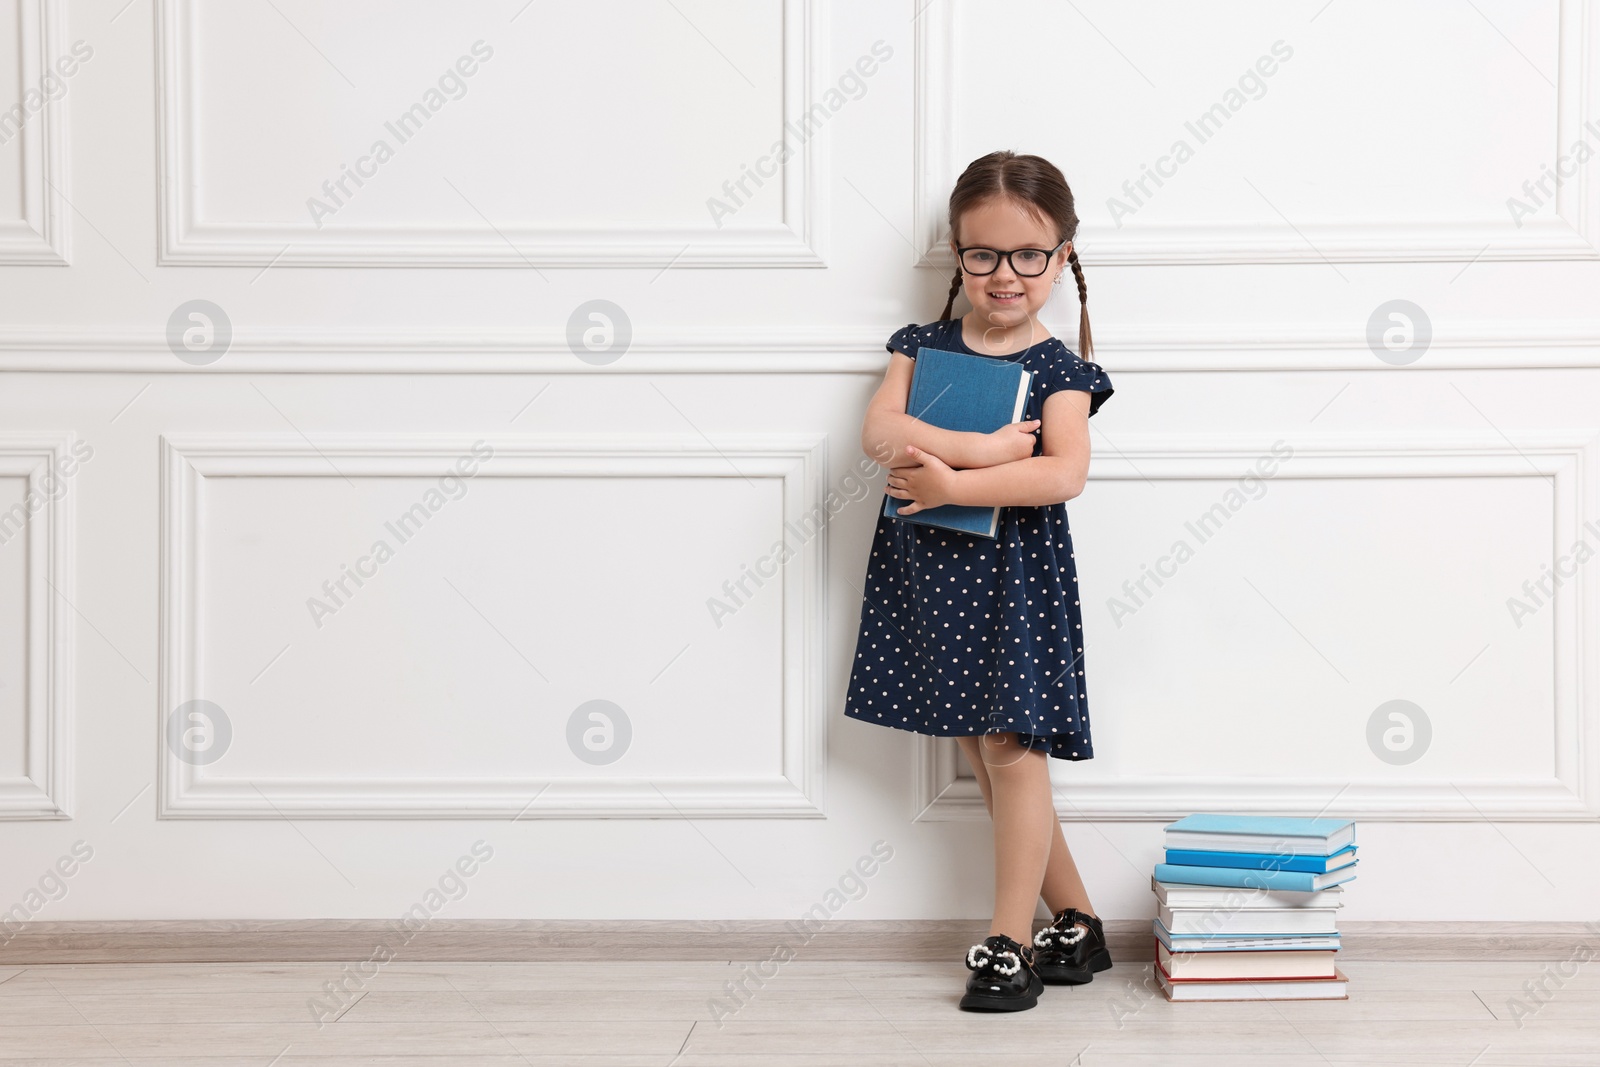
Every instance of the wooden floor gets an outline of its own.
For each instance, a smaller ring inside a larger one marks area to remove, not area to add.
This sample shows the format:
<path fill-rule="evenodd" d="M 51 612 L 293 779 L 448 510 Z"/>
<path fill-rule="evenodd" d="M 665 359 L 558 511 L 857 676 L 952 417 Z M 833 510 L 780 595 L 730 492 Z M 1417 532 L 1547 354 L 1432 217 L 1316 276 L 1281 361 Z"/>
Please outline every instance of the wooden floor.
<path fill-rule="evenodd" d="M 1337 1064 L 1448 1064 L 1457 1067 L 1600 1065 L 1600 961 L 1556 967 L 1537 962 L 1341 962 L 1353 985 L 1349 1002 L 1182 1005 L 1168 1004 L 1146 985 L 1149 963 L 1118 965 L 1085 987 L 1049 987 L 1035 1010 L 1007 1015 L 964 1014 L 955 1007 L 966 973 L 960 963 L 838 962 L 796 959 L 739 1002 L 728 999 L 725 984 L 748 973 L 746 964 L 721 962 L 429 963 L 397 961 L 345 980 L 350 991 L 339 1005 L 323 987 L 342 978 L 339 964 L 76 964 L 0 968 L 0 1065 L 230 1067 L 541 1065 L 672 1067 L 753 1065 L 915 1067 L 1131 1067 L 1149 1064 L 1225 1067 Z M 337 1014 L 319 1027 L 312 1010 L 318 997 Z M 1544 979 L 1542 1005 L 1523 986 Z M 1517 1020 L 1515 998 L 1531 1013 Z"/>

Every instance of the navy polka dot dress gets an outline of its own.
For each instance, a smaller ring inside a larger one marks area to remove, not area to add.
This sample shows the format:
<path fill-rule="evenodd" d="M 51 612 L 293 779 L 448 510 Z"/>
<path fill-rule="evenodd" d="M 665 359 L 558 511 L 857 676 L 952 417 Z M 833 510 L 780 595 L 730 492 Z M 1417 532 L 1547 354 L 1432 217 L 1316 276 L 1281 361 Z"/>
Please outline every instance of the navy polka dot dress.
<path fill-rule="evenodd" d="M 976 537 L 887 517 L 880 509 L 866 572 L 859 631 L 844 715 L 863 721 L 938 737 L 1014 731 L 1024 743 L 1059 759 L 1080 760 L 1093 758 L 1084 671 L 1082 613 L 1065 503 L 1040 507 L 1002 506 L 996 539 Z M 1003 359 L 1022 363 L 1034 376 L 1022 420 L 1041 418 L 1045 399 L 1060 388 L 1089 391 L 1091 416 L 1114 391 L 1102 367 L 1079 358 L 1058 339 L 1053 337 Z M 898 329 L 885 347 L 915 358 L 920 346 L 976 354 L 962 342 L 960 318 Z"/>

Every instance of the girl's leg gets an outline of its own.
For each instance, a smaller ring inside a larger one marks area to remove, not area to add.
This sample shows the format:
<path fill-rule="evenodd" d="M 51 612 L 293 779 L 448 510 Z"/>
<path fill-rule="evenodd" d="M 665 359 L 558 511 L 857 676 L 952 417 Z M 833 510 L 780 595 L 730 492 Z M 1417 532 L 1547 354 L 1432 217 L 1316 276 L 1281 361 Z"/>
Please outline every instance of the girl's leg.
<path fill-rule="evenodd" d="M 1067 908 L 1073 908 L 1086 915 L 1095 916 L 1085 885 L 1067 845 L 1058 819 L 1053 821 L 1053 839 L 1041 894 L 1052 916 Z"/>
<path fill-rule="evenodd" d="M 1094 915 L 1088 894 L 1066 842 L 1058 818 L 1052 818 L 1051 845 L 1040 894 L 1052 916 L 1069 907 L 1088 915 Z M 958 742 L 973 771 L 988 810 L 993 818 L 993 799 L 990 778 L 979 747 L 981 736 L 959 737 Z"/>
<path fill-rule="evenodd" d="M 1007 733 L 960 739 L 970 758 L 975 750 L 987 784 L 983 794 L 994 824 L 995 860 L 995 909 L 989 935 L 1004 934 L 1025 945 L 1031 943 L 1033 919 L 1052 848 L 1052 826 L 1059 837 L 1059 823 L 1053 806 L 1045 754 L 1018 744 L 1014 734 Z"/>

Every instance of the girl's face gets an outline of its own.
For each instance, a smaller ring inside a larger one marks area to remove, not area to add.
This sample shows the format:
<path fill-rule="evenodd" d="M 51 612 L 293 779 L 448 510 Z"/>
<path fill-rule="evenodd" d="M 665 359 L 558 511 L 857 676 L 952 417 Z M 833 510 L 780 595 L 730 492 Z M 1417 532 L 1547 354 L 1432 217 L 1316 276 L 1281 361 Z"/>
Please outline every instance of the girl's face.
<path fill-rule="evenodd" d="M 1001 256 L 993 273 L 978 276 L 962 269 L 964 291 L 982 323 L 987 327 L 1007 328 L 1032 321 L 1050 297 L 1055 278 L 1066 266 L 1066 256 L 1072 245 L 1066 243 L 1052 257 L 1041 274 L 1030 277 L 1017 274 L 1008 257 Z M 1012 199 L 995 198 L 968 209 L 958 221 L 959 247 L 979 246 L 1004 251 L 1027 248 L 1049 250 L 1060 242 L 1053 230 Z M 952 252 L 958 247 L 952 238 Z"/>

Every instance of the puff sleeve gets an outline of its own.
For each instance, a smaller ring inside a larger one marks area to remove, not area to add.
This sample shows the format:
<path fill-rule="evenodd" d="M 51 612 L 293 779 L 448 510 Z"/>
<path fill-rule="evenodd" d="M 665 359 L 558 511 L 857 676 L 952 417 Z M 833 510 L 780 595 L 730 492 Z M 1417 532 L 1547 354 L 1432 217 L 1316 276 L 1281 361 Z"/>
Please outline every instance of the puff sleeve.
<path fill-rule="evenodd" d="M 1079 390 L 1091 393 L 1089 415 L 1093 416 L 1114 391 L 1109 375 L 1097 364 L 1080 358 L 1064 346 L 1057 348 L 1055 356 L 1043 377 L 1040 404 L 1055 392 L 1062 390 Z"/>
<path fill-rule="evenodd" d="M 922 327 L 915 323 L 911 323 L 894 332 L 886 345 L 886 349 L 891 352 L 899 352 L 913 359 L 917 357 L 920 344 L 925 338 L 925 332 Z"/>

